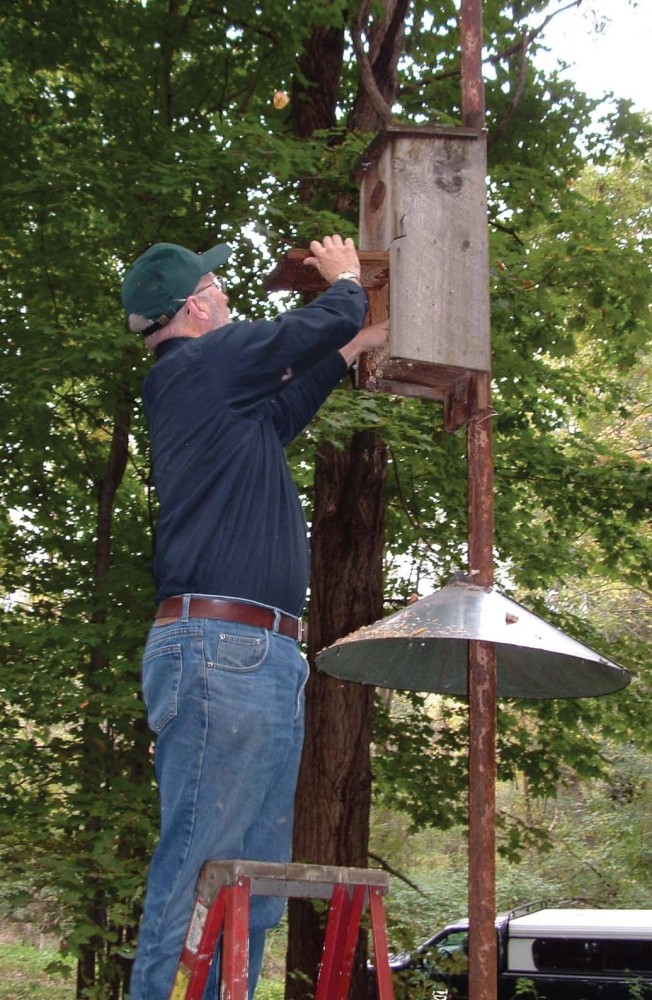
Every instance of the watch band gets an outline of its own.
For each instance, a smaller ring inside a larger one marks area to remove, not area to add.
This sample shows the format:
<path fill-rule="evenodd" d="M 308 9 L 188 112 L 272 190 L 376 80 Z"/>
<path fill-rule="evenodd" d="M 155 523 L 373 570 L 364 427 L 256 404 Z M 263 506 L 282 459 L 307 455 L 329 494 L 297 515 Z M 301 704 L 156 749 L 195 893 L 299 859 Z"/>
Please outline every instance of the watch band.
<path fill-rule="evenodd" d="M 334 279 L 333 278 L 333 283 L 340 280 L 352 280 L 361 285 L 361 279 L 360 275 L 354 272 L 350 271 L 345 271 L 336 275 Z"/>

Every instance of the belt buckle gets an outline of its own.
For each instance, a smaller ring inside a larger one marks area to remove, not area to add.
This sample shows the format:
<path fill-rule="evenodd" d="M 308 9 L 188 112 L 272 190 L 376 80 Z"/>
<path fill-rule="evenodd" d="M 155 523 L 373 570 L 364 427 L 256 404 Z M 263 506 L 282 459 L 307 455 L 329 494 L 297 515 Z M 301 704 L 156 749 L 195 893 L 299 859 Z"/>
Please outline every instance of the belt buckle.
<path fill-rule="evenodd" d="M 280 612 L 275 609 L 274 616 L 274 622 L 271 630 L 278 633 L 281 621 L 289 621 L 293 623 L 294 629 L 293 633 L 284 628 L 282 633 L 299 643 L 303 641 L 304 624 L 301 618 Z"/>
<path fill-rule="evenodd" d="M 283 616 L 294 624 L 294 634 L 288 632 L 284 633 L 298 643 L 302 643 L 303 633 L 303 623 L 301 618 L 288 615 Z"/>

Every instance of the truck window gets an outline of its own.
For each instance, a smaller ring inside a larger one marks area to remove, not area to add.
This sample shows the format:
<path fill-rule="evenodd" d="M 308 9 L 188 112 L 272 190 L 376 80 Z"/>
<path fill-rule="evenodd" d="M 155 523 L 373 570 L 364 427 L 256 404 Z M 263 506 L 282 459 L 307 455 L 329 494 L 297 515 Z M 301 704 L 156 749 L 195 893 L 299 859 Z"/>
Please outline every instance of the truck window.
<path fill-rule="evenodd" d="M 606 971 L 652 972 L 652 946 L 650 941 L 620 941 L 605 941 L 604 954 L 604 967 Z"/>
<path fill-rule="evenodd" d="M 446 935 L 441 937 L 437 942 L 437 948 L 442 955 L 447 956 L 460 953 L 464 955 L 468 954 L 468 932 L 464 930 L 458 930 L 450 932 Z"/>
<path fill-rule="evenodd" d="M 603 948 L 604 942 L 585 939 L 559 938 L 536 938 L 533 943 L 532 952 L 535 965 L 538 971 L 563 971 L 567 973 L 582 973 L 601 970 L 603 965 Z"/>

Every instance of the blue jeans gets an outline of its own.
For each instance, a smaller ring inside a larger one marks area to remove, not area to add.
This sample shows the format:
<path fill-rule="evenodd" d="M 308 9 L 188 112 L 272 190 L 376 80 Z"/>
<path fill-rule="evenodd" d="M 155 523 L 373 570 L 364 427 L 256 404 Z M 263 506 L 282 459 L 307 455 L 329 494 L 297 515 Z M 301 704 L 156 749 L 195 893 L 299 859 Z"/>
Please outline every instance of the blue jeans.
<path fill-rule="evenodd" d="M 155 768 L 160 797 L 160 838 L 150 864 L 143 915 L 130 987 L 130 1000 L 168 1000 L 195 897 L 198 875 L 205 860 L 250 859 L 285 862 L 290 860 L 294 799 L 304 731 L 304 690 L 309 669 L 294 639 L 260 628 L 216 620 L 188 619 L 185 615 L 173 623 L 151 626 L 143 660 L 143 693 L 151 729 L 156 733 Z M 284 907 L 284 899 L 251 897 L 249 994 L 252 998 L 262 962 L 265 930 L 279 923 Z M 204 997 L 210 1000 L 220 995 L 214 961 Z"/>

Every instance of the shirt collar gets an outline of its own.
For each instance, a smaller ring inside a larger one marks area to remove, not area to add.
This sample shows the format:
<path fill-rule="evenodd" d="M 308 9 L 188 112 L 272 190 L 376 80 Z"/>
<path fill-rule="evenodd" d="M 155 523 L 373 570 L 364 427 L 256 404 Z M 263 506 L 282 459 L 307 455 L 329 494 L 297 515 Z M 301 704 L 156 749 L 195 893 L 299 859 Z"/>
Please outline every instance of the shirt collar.
<path fill-rule="evenodd" d="M 164 341 L 156 346 L 154 353 L 156 361 L 158 360 L 166 354 L 175 349 L 192 338 L 186 337 L 176 337 Z"/>

